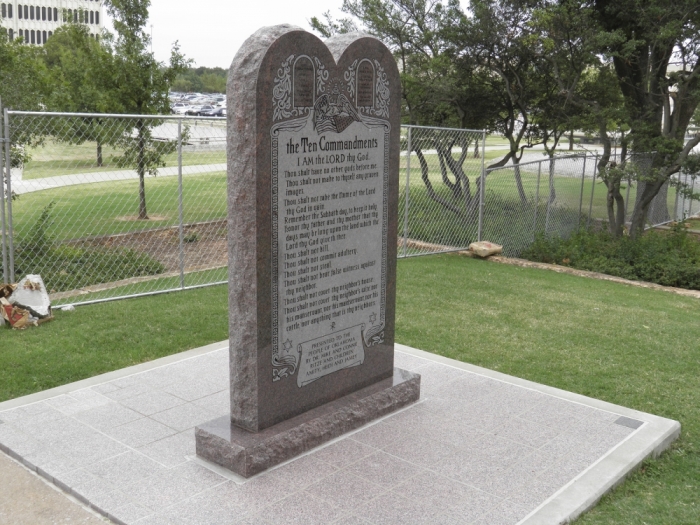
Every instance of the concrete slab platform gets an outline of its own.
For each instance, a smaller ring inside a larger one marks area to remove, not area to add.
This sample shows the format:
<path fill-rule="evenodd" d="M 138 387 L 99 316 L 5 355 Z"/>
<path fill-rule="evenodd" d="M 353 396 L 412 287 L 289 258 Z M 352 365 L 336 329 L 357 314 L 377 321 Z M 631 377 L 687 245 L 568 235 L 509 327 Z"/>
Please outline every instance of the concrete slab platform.
<path fill-rule="evenodd" d="M 312 524 L 558 524 L 574 518 L 594 504 L 647 457 L 661 453 L 681 432 L 677 422 L 469 365 L 400 345 L 396 346 L 396 366 L 421 375 L 421 401 L 247 480 L 196 457 L 194 427 L 211 419 L 226 406 L 228 358 L 226 341 L 0 404 L 0 449 L 75 499 L 116 523 L 161 524 L 266 524 L 284 522 Z M 6 518 L 11 522 L 29 522 L 20 507 Z"/>

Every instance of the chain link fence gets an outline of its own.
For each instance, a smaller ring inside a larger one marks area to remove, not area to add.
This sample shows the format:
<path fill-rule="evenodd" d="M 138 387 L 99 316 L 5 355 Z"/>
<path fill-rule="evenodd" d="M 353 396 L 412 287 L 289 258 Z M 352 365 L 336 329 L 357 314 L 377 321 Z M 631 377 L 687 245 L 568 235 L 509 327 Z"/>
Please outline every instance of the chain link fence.
<path fill-rule="evenodd" d="M 26 274 L 41 274 L 55 305 L 80 303 L 223 283 L 227 281 L 226 200 L 226 128 L 224 119 L 185 118 L 5 112 L 6 159 L 10 159 L 10 171 L 6 172 L 3 259 L 3 279 L 13 283 Z"/>
<path fill-rule="evenodd" d="M 42 274 L 54 305 L 81 304 L 227 283 L 226 119 L 111 115 L 33 113 L 3 111 L 0 208 L 3 282 L 15 282 L 27 274 Z M 606 187 L 595 176 L 597 157 L 589 155 L 572 155 L 486 169 L 486 158 L 502 155 L 498 145 L 488 145 L 484 131 L 402 126 L 398 231 L 398 256 L 403 257 L 467 249 L 470 243 L 481 239 L 504 245 L 504 254 L 517 257 L 540 232 L 565 236 L 583 224 L 592 225 L 606 220 Z M 653 223 L 658 224 L 694 215 L 700 207 L 668 184 L 659 194 L 649 213 Z M 623 186 L 629 219 L 636 197 L 637 183 Z M 682 175 L 680 180 L 694 189 L 694 176 Z"/>

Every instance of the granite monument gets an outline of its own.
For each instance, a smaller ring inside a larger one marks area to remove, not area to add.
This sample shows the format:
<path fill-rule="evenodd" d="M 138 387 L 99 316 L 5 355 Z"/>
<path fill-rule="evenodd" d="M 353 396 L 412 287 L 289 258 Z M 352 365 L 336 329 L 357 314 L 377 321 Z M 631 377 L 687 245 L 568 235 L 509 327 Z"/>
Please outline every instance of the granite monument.
<path fill-rule="evenodd" d="M 394 342 L 399 143 L 399 74 L 392 54 L 379 40 L 364 34 L 343 35 L 323 41 L 297 27 L 282 25 L 260 29 L 246 41 L 233 60 L 228 80 L 228 194 L 231 413 L 196 428 L 197 454 L 247 478 L 419 399 L 420 376 L 394 368 Z"/>

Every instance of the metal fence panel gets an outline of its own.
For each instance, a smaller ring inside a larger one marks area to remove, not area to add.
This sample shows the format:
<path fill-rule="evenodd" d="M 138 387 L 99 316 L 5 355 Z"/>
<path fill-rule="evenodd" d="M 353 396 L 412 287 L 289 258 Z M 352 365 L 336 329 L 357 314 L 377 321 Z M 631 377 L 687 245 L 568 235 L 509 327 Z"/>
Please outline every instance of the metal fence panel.
<path fill-rule="evenodd" d="M 403 126 L 401 142 L 400 186 L 402 193 L 399 199 L 399 256 L 403 257 L 467 249 L 470 243 L 478 240 L 481 194 L 480 188 L 484 162 L 483 151 L 485 136 L 484 131 Z"/>
<path fill-rule="evenodd" d="M 532 243 L 537 232 L 552 235 L 566 236 L 579 227 L 582 210 L 582 198 L 585 192 L 585 168 L 586 158 L 582 156 L 568 156 L 506 166 L 487 171 L 486 182 L 484 237 L 488 240 L 503 245 L 505 255 L 517 256 Z"/>
<path fill-rule="evenodd" d="M 20 169 L 12 170 L 12 188 L 19 197 L 14 204 L 13 217 L 14 261 L 10 261 L 10 274 L 15 277 L 30 273 L 41 273 L 55 305 L 96 301 L 115 297 L 157 292 L 225 281 L 227 264 L 225 230 L 226 196 L 225 125 L 224 120 L 140 117 L 33 114 L 19 113 L 11 114 L 10 137 L 13 144 L 22 144 L 24 160 Z"/>
<path fill-rule="evenodd" d="M 226 120 L 162 116 L 134 116 L 12 112 L 4 111 L 0 176 L 3 280 L 11 283 L 28 273 L 42 273 L 54 305 L 79 304 L 226 283 L 227 276 Z M 598 156 L 575 155 L 550 158 L 485 170 L 486 138 L 484 131 L 402 126 L 399 195 L 398 257 L 464 250 L 474 241 L 486 240 L 502 244 L 506 255 L 519 256 L 538 234 L 566 236 L 581 225 L 600 227 L 607 218 L 605 185 L 596 176 Z M 655 199 L 648 215 L 655 225 L 699 214 L 700 204 L 677 192 L 675 183 L 666 185 Z M 639 186 L 626 180 L 622 187 L 630 218 Z M 695 176 L 680 174 L 674 180 L 695 188 Z"/>

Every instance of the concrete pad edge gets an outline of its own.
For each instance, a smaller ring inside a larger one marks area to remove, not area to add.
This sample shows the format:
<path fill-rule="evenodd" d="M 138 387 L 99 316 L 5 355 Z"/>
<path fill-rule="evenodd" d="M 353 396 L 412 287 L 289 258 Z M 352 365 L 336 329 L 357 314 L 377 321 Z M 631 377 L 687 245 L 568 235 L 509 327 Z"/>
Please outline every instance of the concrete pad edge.
<path fill-rule="evenodd" d="M 402 345 L 396 343 L 396 350 L 431 361 L 440 363 L 550 395 L 569 401 L 643 421 L 643 425 L 617 446 L 521 520 L 517 525 L 557 525 L 569 523 L 591 508 L 607 493 L 623 482 L 626 477 L 650 457 L 657 457 L 664 451 L 680 436 L 681 428 L 680 422 L 533 382 Z"/>

